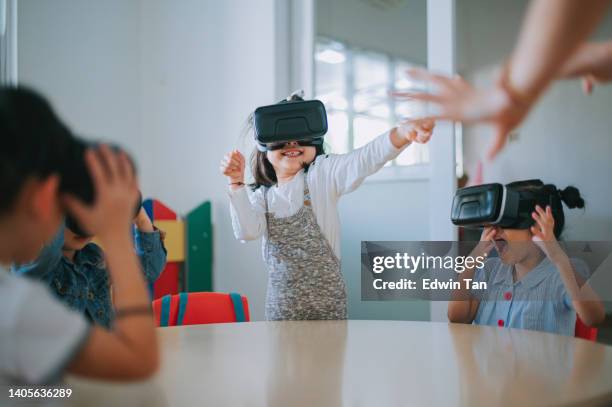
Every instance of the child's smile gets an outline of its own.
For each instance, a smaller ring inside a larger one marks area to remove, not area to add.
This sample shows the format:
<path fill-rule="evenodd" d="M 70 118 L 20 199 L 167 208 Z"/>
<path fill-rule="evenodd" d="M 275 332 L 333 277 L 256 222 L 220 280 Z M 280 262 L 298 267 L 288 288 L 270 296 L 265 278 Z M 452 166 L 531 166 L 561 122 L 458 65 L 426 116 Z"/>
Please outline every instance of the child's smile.
<path fill-rule="evenodd" d="M 290 148 L 286 149 L 283 149 L 281 154 L 285 157 L 292 158 L 294 158 L 299 157 L 303 155 L 303 149 L 295 148 Z"/>
<path fill-rule="evenodd" d="M 293 141 L 285 144 L 282 148 L 267 152 L 266 156 L 272 165 L 278 179 L 286 177 L 292 177 L 305 167 L 303 165 L 313 162 L 316 155 L 316 151 L 315 147 L 309 146 L 300 146 L 297 142 Z"/>

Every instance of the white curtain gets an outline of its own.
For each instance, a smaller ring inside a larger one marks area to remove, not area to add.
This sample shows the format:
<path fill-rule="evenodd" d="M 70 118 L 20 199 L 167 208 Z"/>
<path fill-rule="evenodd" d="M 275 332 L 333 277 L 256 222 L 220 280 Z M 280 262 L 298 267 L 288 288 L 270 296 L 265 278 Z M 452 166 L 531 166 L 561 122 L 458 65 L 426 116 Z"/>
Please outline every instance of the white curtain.
<path fill-rule="evenodd" d="M 17 85 L 17 0 L 0 0 L 0 85 Z"/>

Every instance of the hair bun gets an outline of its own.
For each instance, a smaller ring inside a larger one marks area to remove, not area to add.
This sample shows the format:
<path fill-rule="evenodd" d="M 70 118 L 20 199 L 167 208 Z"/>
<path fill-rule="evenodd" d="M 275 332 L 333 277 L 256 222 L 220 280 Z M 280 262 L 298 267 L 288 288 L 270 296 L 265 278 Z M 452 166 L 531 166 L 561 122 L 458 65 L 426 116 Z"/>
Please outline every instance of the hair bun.
<path fill-rule="evenodd" d="M 569 209 L 578 208 L 584 208 L 585 204 L 584 200 L 582 198 L 578 189 L 572 186 L 569 186 L 562 190 L 559 190 L 559 194 L 562 200 L 566 205 Z"/>

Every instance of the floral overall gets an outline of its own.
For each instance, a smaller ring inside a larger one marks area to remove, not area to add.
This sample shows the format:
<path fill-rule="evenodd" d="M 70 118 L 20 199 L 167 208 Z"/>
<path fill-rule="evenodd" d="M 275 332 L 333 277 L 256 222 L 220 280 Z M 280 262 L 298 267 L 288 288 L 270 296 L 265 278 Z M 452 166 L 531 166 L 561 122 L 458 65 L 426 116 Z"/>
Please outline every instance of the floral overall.
<path fill-rule="evenodd" d="M 263 253 L 268 269 L 269 274 L 265 310 L 266 320 L 338 320 L 347 318 L 347 301 L 345 284 L 340 268 L 340 262 L 318 225 L 310 203 L 310 193 L 305 179 L 304 184 L 304 205 L 293 215 L 277 219 L 268 209 L 267 188 L 264 194 L 266 209 L 267 233 L 263 240 Z"/>

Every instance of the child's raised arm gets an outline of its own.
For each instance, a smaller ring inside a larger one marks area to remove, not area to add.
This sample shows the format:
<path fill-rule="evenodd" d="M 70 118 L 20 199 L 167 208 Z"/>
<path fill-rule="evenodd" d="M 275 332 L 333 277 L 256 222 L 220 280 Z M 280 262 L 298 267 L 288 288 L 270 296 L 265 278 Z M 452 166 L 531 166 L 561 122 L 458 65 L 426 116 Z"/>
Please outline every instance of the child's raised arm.
<path fill-rule="evenodd" d="M 139 255 L 143 270 L 144 275 L 148 283 L 151 284 L 157 280 L 166 266 L 167 256 L 167 252 L 163 243 L 163 232 L 155 228 L 145 209 L 141 207 L 134 221 L 138 235 L 138 246 L 140 250 Z"/>
<path fill-rule="evenodd" d="M 254 209 L 254 204 L 249 199 L 244 181 L 245 165 L 245 158 L 237 149 L 225 155 L 221 163 L 220 170 L 228 179 L 230 203 L 230 209 L 232 221 L 232 225 L 236 239 L 243 240 L 254 240 L 262 236 L 264 232 L 266 223 L 265 214 Z"/>
<path fill-rule="evenodd" d="M 337 155 L 330 155 L 325 159 L 319 161 L 321 166 L 327 167 L 319 173 L 328 178 L 335 187 L 335 191 L 338 196 L 352 192 L 362 183 L 364 179 L 378 171 L 389 161 L 394 159 L 402 152 L 405 147 L 413 142 L 422 143 L 428 142 L 433 132 L 434 121 L 429 120 L 425 121 L 407 122 L 390 130 L 362 147 L 347 154 Z"/>
<path fill-rule="evenodd" d="M 453 291 L 451 295 L 451 299 L 448 304 L 448 308 L 447 315 L 450 322 L 461 323 L 465 323 L 469 324 L 473 322 L 481 301 L 473 297 L 468 287 L 464 282 L 467 279 L 474 280 L 475 268 L 474 266 L 465 270 L 460 276 L 461 284 L 459 289 Z M 474 258 L 485 256 L 493 249 L 493 241 L 497 232 L 496 228 L 486 227 L 483 231 L 480 242 L 469 255 Z"/>
<path fill-rule="evenodd" d="M 571 261 L 560 245 L 554 234 L 554 226 L 555 222 L 550 205 L 544 209 L 537 204 L 535 210 L 532 214 L 535 223 L 531 228 L 534 241 L 557 268 L 566 290 L 570 301 L 578 316 L 586 325 L 593 326 L 602 322 L 605 318 L 605 309 L 601 301 L 596 293 L 591 287 L 588 282 L 582 281 L 576 277 L 576 272 Z"/>
<path fill-rule="evenodd" d="M 95 201 L 91 206 L 87 206 L 74 198 L 66 197 L 66 204 L 84 228 L 91 233 L 97 235 L 105 248 L 106 258 L 114 290 L 115 322 L 112 332 L 99 327 L 92 327 L 88 338 L 78 353 L 68 366 L 69 372 L 84 376 L 107 379 L 121 380 L 145 378 L 155 372 L 159 362 L 158 347 L 151 310 L 151 304 L 137 257 L 134 250 L 130 227 L 133 208 L 137 198 L 138 188 L 132 165 L 124 153 L 115 153 L 107 146 L 101 146 L 98 152 L 87 151 L 86 161 L 92 177 L 96 193 Z"/>

